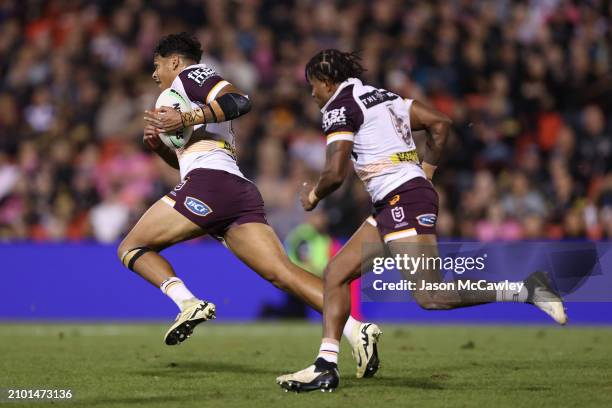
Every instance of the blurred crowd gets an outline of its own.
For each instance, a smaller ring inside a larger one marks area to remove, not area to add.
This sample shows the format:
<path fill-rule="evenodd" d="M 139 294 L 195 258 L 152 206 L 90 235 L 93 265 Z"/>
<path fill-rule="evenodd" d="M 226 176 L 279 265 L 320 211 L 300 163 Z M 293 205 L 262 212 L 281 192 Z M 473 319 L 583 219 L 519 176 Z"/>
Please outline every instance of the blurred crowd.
<path fill-rule="evenodd" d="M 143 110 L 152 107 L 159 92 L 151 78 L 153 49 L 162 34 L 191 31 L 203 42 L 204 61 L 251 95 L 254 109 L 235 122 L 240 166 L 246 176 L 255 181 L 263 194 L 271 223 L 283 237 L 306 219 L 296 196 L 302 181 L 316 177 L 324 162 L 325 143 L 320 127 L 321 116 L 304 78 L 304 67 L 310 56 L 325 48 L 360 51 L 367 71 L 363 80 L 434 106 L 453 118 L 453 131 L 434 182 L 441 198 L 438 229 L 441 236 L 484 240 L 612 238 L 612 2 L 603 0 L 572 1 L 564 0 L 500 1 L 300 0 L 186 1 L 158 0 L 92 1 L 64 0 L 5 0 L 0 3 L 0 240 L 28 239 L 37 241 L 94 239 L 112 243 L 128 230 L 148 206 L 179 182 L 177 173 L 142 146 Z M 359 181 L 354 176 L 322 206 L 325 227 L 333 236 L 348 237 L 371 211 L 371 204 Z M 418 145 L 424 146 L 425 135 L 416 134 Z"/>

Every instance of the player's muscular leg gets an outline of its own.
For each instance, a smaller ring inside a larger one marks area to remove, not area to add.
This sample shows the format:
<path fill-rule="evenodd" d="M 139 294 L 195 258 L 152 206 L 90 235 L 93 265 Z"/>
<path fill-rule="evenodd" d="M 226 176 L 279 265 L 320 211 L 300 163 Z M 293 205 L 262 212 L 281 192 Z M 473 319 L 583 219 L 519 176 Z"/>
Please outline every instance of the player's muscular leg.
<path fill-rule="evenodd" d="M 294 264 L 287 256 L 282 245 L 273 229 L 269 225 L 258 223 L 246 223 L 229 229 L 224 237 L 226 243 L 232 252 L 248 266 L 264 278 L 280 289 L 292 293 L 304 301 L 316 310 L 322 313 L 323 307 L 323 283 L 321 279 Z"/>
<path fill-rule="evenodd" d="M 442 282 L 443 278 L 441 271 L 435 268 L 421 268 L 413 274 L 405 273 L 404 277 L 408 280 L 416 282 L 417 291 L 413 291 L 413 296 L 417 303 L 425 309 L 432 310 L 444 310 L 472 306 L 480 304 L 494 302 L 496 298 L 496 291 L 443 290 L 431 291 L 420 289 L 423 282 L 432 283 Z M 417 258 L 423 257 L 438 257 L 438 250 L 436 236 L 433 234 L 423 234 L 404 238 L 392 241 L 388 243 L 388 248 L 392 256 L 398 255 L 402 256 L 406 255 Z"/>
<path fill-rule="evenodd" d="M 232 227 L 227 231 L 224 237 L 226 243 L 232 252 L 249 267 L 277 287 L 295 295 L 318 311 L 322 311 L 323 303 L 323 284 L 321 279 L 298 267 L 289 260 L 279 239 L 271 227 L 261 223 L 248 223 Z"/>
<path fill-rule="evenodd" d="M 205 234 L 204 230 L 183 216 L 161 200 L 155 203 L 140 219 L 120 244 L 118 248 L 118 255 L 126 266 L 133 260 L 132 269 L 152 284 L 158 287 L 166 278 L 176 276 L 172 267 L 158 252 L 172 245 Z M 144 250 L 137 249 L 142 247 Z"/>
<path fill-rule="evenodd" d="M 324 273 L 324 285 L 323 338 L 329 338 L 340 339 L 343 328 L 350 314 L 350 283 L 360 277 L 362 262 L 371 262 L 374 257 L 384 254 L 384 247 L 377 228 L 365 221 L 351 238 L 328 264 Z"/>

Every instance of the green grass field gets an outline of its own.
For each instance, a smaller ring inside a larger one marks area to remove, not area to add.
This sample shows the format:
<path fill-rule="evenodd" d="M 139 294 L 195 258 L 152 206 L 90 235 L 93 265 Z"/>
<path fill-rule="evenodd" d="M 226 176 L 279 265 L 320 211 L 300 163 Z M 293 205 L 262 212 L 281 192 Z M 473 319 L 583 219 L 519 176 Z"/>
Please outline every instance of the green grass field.
<path fill-rule="evenodd" d="M 321 327 L 316 325 L 282 323 L 270 324 L 225 325 L 212 323 L 201 325 L 192 338 L 181 346 L 169 347 L 162 344 L 165 325 L 84 325 L 0 324 L 0 388 L 70 388 L 75 395 L 70 402 L 54 401 L 53 406 L 120 407 L 268 407 L 273 406 L 310 407 L 346 406 L 387 407 L 401 406 L 428 407 L 468 407 L 508 406 L 519 407 L 612 406 L 612 328 L 596 328 L 437 326 L 384 326 L 380 353 L 383 365 L 376 378 L 361 380 L 354 379 L 354 368 L 348 345 L 344 342 L 341 360 L 341 387 L 333 394 L 317 392 L 299 394 L 281 392 L 274 380 L 278 374 L 303 368 L 312 361 L 318 346 Z M 47 406 L 51 402 L 0 402 L 0 407 Z"/>

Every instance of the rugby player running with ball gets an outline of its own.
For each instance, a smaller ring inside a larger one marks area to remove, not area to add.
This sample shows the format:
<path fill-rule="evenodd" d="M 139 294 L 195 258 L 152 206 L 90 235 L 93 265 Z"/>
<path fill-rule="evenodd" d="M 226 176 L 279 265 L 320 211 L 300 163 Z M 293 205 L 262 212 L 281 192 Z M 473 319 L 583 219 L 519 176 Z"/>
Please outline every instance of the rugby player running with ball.
<path fill-rule="evenodd" d="M 356 54 L 330 49 L 316 54 L 306 66 L 305 75 L 312 88 L 312 95 L 323 115 L 323 129 L 327 138 L 326 165 L 315 187 L 305 184 L 300 197 L 305 211 L 313 210 L 320 201 L 339 187 L 348 173 L 352 161 L 356 172 L 372 198 L 374 215 L 368 218 L 329 264 L 324 273 L 323 339 L 315 363 L 303 370 L 277 378 L 277 383 L 286 390 L 299 391 L 321 390 L 330 391 L 339 385 L 337 359 L 342 329 L 350 313 L 350 283 L 360 276 L 362 263 L 384 254 L 386 248 L 392 256 L 434 257 L 438 255 L 435 227 L 438 210 L 438 196 L 431 182 L 452 123 L 444 114 L 417 101 L 403 98 L 392 92 L 363 84 L 358 78 L 364 71 Z M 427 310 L 445 310 L 495 302 L 518 302 L 531 303 L 549 315 L 558 323 L 565 324 L 567 319 L 562 301 L 551 286 L 547 276 L 540 271 L 530 275 L 516 291 L 508 290 L 421 290 L 423 281 L 434 283 L 443 281 L 440 271 L 436 268 L 419 270 L 406 278 L 415 281 L 417 290 L 412 292 L 417 303 Z M 424 156 L 420 161 L 411 132 L 425 129 L 428 138 Z M 362 326 L 364 348 L 378 360 L 376 346 L 366 326 Z"/>
<path fill-rule="evenodd" d="M 118 255 L 124 265 L 157 287 L 177 304 L 180 312 L 165 336 L 165 344 L 176 345 L 187 339 L 197 324 L 215 317 L 215 305 L 194 296 L 181 279 L 177 277 L 172 267 L 159 252 L 167 247 L 208 233 L 220 240 L 244 263 L 275 286 L 296 296 L 321 313 L 323 305 L 323 284 L 321 279 L 296 266 L 289 260 L 279 239 L 266 220 L 263 200 L 256 186 L 243 176 L 237 165 L 231 121 L 249 112 L 251 106 L 248 96 L 222 78 L 212 69 L 201 63 L 202 49 L 197 39 L 186 33 L 168 35 L 160 40 L 154 52 L 154 72 L 152 77 L 161 89 L 173 88 L 191 103 L 192 111 L 181 113 L 170 107 L 145 112 L 146 127 L 144 133 L 144 142 L 171 166 L 180 170 L 181 182 L 169 193 L 150 207 L 118 246 Z M 380 332 L 375 324 L 365 324 L 351 318 L 346 323 L 346 336 L 358 361 L 357 376 L 362 377 L 365 371 L 377 368 L 378 361 L 366 357 L 368 350 L 363 349 L 360 339 L 363 325 L 375 329 L 373 333 Z M 195 130 L 184 148 L 173 150 L 164 145 L 158 136 L 162 132 L 171 132 L 192 125 Z M 203 269 L 207 266 L 203 259 Z"/>

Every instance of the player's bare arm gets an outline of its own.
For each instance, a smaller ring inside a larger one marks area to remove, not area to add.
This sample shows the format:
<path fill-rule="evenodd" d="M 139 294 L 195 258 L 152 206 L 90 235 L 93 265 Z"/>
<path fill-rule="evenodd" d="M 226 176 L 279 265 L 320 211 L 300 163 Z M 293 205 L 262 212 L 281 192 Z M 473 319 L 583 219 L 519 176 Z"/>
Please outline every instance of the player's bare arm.
<path fill-rule="evenodd" d="M 310 188 L 309 184 L 305 183 L 300 195 L 300 199 L 303 207 L 306 211 L 310 211 L 315 208 L 319 201 L 333 192 L 341 186 L 347 174 L 350 164 L 350 156 L 353 146 L 353 142 L 347 141 L 337 141 L 328 145 L 326 151 L 326 163 L 318 181 L 314 188 Z"/>
<path fill-rule="evenodd" d="M 179 169 L 179 164 L 178 159 L 174 151 L 173 151 L 164 144 L 159 137 L 159 130 L 152 125 L 146 124 L 144 131 L 143 142 L 147 147 L 153 151 L 158 155 L 170 166 L 176 169 Z"/>
<path fill-rule="evenodd" d="M 169 107 L 162 107 L 156 111 L 145 111 L 145 120 L 163 132 L 170 132 L 185 127 L 202 124 L 219 123 L 235 119 L 249 112 L 251 108 L 251 103 L 248 96 L 234 85 L 228 83 L 219 93 L 215 99 L 208 103 L 187 112 L 179 112 Z"/>
<path fill-rule="evenodd" d="M 429 107 L 417 101 L 413 101 L 410 111 L 410 119 L 412 131 L 426 130 L 427 134 L 427 148 L 425 151 L 425 157 L 423 158 L 422 167 L 428 179 L 431 180 L 439 162 L 443 150 L 446 143 L 452 122 L 451 119 L 438 110 Z"/>

